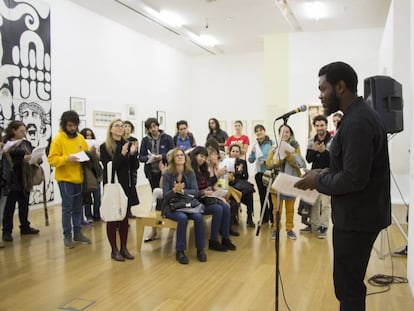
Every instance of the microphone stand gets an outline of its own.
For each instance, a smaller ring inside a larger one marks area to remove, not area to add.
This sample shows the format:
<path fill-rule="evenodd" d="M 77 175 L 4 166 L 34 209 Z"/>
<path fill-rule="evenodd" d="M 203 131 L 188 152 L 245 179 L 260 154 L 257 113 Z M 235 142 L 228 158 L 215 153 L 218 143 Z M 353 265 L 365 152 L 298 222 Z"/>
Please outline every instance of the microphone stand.
<path fill-rule="evenodd" d="M 275 249 L 275 254 L 276 252 L 275 261 L 275 270 L 276 274 L 275 281 L 275 310 L 278 311 L 279 309 L 279 286 L 280 268 L 279 270 L 280 263 L 280 259 L 279 255 L 280 251 L 280 221 L 281 217 L 280 208 L 280 194 L 281 193 L 277 192 L 277 204 L 272 208 L 276 208 L 276 214 Z M 266 190 L 265 200 L 261 215 L 261 217 L 256 230 L 256 236 L 258 236 L 260 232 L 261 225 L 263 221 L 264 215 L 269 205 L 269 196 L 271 187 L 275 179 L 279 172 L 279 170 L 274 164 L 272 171 L 271 178 L 269 179 L 269 183 Z M 283 137 L 284 128 L 287 124 L 289 116 L 283 117 L 283 127 L 280 129 Z M 279 157 L 280 160 L 280 154 Z"/>
<path fill-rule="evenodd" d="M 279 286 L 280 270 L 279 265 L 280 267 L 279 253 L 280 255 L 280 224 L 281 214 L 280 209 L 281 211 L 280 204 L 280 193 L 278 190 L 277 195 L 277 203 L 275 209 L 276 207 L 276 224 L 275 247 L 275 251 L 276 255 L 275 262 L 276 275 L 275 282 L 275 310 L 278 311 L 279 303 Z M 281 135 L 283 138 L 283 134 L 289 118 L 289 116 L 287 116 L 283 118 L 283 125 L 281 129 Z M 279 155 L 279 160 L 280 158 L 280 153 Z M 282 137 L 281 140 L 282 142 Z"/>

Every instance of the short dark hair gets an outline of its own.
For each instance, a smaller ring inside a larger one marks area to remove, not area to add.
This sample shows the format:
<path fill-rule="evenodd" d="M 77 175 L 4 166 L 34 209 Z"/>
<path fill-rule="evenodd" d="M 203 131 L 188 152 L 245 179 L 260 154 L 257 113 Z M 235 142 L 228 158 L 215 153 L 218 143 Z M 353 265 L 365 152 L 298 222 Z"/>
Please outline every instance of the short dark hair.
<path fill-rule="evenodd" d="M 258 124 L 254 126 L 254 132 L 255 132 L 259 129 L 263 129 L 261 130 L 265 131 L 265 127 L 261 124 Z"/>
<path fill-rule="evenodd" d="M 71 122 L 78 126 L 80 122 L 79 116 L 77 112 L 72 110 L 68 110 L 70 111 L 66 111 L 61 115 L 60 124 L 61 129 L 65 130 L 68 122 Z"/>
<path fill-rule="evenodd" d="M 328 121 L 326 117 L 327 116 L 321 115 L 316 115 L 313 119 L 312 125 L 313 124 L 314 126 L 316 122 L 319 121 L 324 121 L 326 125 L 327 123 L 328 125 Z"/>
<path fill-rule="evenodd" d="M 153 117 L 148 118 L 145 122 L 145 127 L 148 131 L 149 130 L 152 124 L 157 124 L 155 125 L 159 126 L 159 123 L 157 119 Z"/>
<path fill-rule="evenodd" d="M 186 125 L 184 126 L 188 127 L 188 124 L 186 120 L 181 120 L 177 122 L 176 125 L 177 130 L 179 129 L 180 125 Z"/>
<path fill-rule="evenodd" d="M 332 85 L 336 85 L 340 81 L 344 81 L 346 86 L 349 91 L 356 94 L 357 92 L 358 78 L 356 73 L 354 69 L 349 65 L 343 62 L 333 62 L 326 65 L 321 68 L 318 75 L 320 77 L 324 75 L 326 76 L 326 81 Z"/>
<path fill-rule="evenodd" d="M 131 132 L 133 133 L 135 129 L 135 128 L 134 124 L 130 121 L 126 120 L 127 121 L 123 121 L 124 125 L 127 124 L 131 127 Z"/>

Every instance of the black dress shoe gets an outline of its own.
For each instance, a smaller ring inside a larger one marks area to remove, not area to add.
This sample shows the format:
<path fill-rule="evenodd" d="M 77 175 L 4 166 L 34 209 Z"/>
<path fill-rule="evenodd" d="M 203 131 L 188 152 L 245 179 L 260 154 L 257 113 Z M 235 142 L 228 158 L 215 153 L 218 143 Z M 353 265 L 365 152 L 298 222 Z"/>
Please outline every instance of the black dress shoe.
<path fill-rule="evenodd" d="M 203 249 L 198 249 L 197 252 L 197 257 L 200 262 L 206 262 L 207 260 L 207 255 L 205 253 Z"/>
<path fill-rule="evenodd" d="M 121 254 L 119 251 L 116 251 L 111 253 L 111 258 L 115 260 L 116 261 L 125 261 L 125 259 Z"/>
<path fill-rule="evenodd" d="M 228 249 L 233 251 L 236 250 L 236 246 L 232 243 L 230 239 L 226 239 L 224 237 L 222 240 L 222 245 L 226 247 Z"/>
<path fill-rule="evenodd" d="M 233 236 L 240 236 L 240 233 L 231 229 L 230 228 L 229 234 Z"/>
<path fill-rule="evenodd" d="M 177 251 L 176 254 L 176 260 L 181 264 L 188 264 L 189 262 L 189 260 L 187 256 L 185 255 L 184 251 Z"/>
<path fill-rule="evenodd" d="M 134 259 L 134 255 L 133 257 L 129 252 L 128 249 L 124 248 L 122 248 L 120 252 L 121 254 L 125 259 L 132 260 Z"/>
<path fill-rule="evenodd" d="M 218 251 L 225 252 L 228 250 L 226 246 L 223 245 L 216 240 L 209 240 L 209 249 Z"/>
<path fill-rule="evenodd" d="M 20 232 L 22 235 L 37 234 L 40 232 L 39 230 L 31 227 L 26 227 L 28 228 L 22 228 L 21 227 Z"/>

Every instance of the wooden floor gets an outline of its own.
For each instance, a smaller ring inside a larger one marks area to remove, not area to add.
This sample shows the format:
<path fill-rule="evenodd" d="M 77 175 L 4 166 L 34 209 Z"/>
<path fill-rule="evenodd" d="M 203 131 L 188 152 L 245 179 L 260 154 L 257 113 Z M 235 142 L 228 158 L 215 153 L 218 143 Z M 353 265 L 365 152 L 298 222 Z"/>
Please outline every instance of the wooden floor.
<path fill-rule="evenodd" d="M 117 262 L 110 259 L 110 248 L 106 236 L 105 223 L 97 223 L 83 230 L 84 234 L 92 239 L 92 245 L 78 245 L 73 249 L 64 249 L 63 244 L 60 207 L 49 208 L 50 227 L 45 227 L 42 209 L 30 211 L 30 219 L 33 226 L 41 230 L 40 236 L 20 236 L 18 230 L 14 230 L 14 242 L 7 242 L 5 248 L 0 250 L 0 310 L 86 310 L 90 311 L 105 310 L 275 310 L 275 260 L 274 241 L 270 238 L 272 230 L 268 227 L 263 227 L 260 236 L 256 238 L 254 229 L 247 229 L 243 222 L 239 227 L 242 236 L 232 239 L 238 248 L 235 252 L 221 253 L 207 250 L 208 261 L 204 263 L 197 262 L 193 241 L 188 252 L 190 265 L 180 265 L 175 260 L 175 232 L 164 230 L 160 239 L 143 245 L 141 254 L 136 252 L 135 221 L 130 221 L 129 249 L 136 257 L 135 261 Z M 280 265 L 285 297 L 290 309 L 295 311 L 338 310 L 338 303 L 334 295 L 332 280 L 332 253 L 331 238 L 322 241 L 313 235 L 299 235 L 299 216 L 295 220 L 298 237 L 296 241 L 288 240 L 283 229 L 281 234 Z M 367 297 L 367 310 L 414 310 L 414 302 L 408 284 L 392 285 L 390 292 Z M 395 276 L 406 276 L 406 258 L 387 257 L 381 261 L 374 251 L 367 272 L 368 277 L 377 274 L 391 274 L 392 261 Z M 399 247 L 404 242 L 396 227 L 389 228 L 391 249 Z M 140 188 L 141 208 L 150 208 L 150 188 L 145 186 Z M 280 290 L 279 310 L 288 310 L 284 303 L 282 290 Z M 368 293 L 383 289 L 369 286 Z M 255 221 L 259 218 L 257 201 L 255 201 L 256 208 Z M 245 219 L 245 208 L 240 216 Z M 18 228 L 17 217 L 14 226 Z"/>

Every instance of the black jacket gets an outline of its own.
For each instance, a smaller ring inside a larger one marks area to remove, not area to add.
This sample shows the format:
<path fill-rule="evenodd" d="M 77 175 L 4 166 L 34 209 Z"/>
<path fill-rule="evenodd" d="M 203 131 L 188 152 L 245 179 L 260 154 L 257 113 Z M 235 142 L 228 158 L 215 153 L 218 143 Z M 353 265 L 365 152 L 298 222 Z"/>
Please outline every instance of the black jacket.
<path fill-rule="evenodd" d="M 133 181 L 134 177 L 133 171 L 137 170 L 139 164 L 138 160 L 137 155 L 131 155 L 128 153 L 124 157 L 121 152 L 122 146 L 127 142 L 122 139 L 116 142 L 117 147 L 116 148 L 115 155 L 113 159 L 108 153 L 106 149 L 105 143 L 100 145 L 100 158 L 103 165 L 103 182 L 104 186 L 108 181 L 107 174 L 107 166 L 108 162 L 112 161 L 113 168 L 115 171 L 119 182 L 128 198 L 128 206 L 131 206 L 139 204 L 138 196 L 135 185 Z"/>
<path fill-rule="evenodd" d="M 343 230 L 347 230 L 367 232 L 374 232 L 387 227 L 391 222 L 390 177 L 390 171 L 386 130 L 378 114 L 359 97 L 349 108 L 344 115 L 339 128 L 331 144 L 330 151 L 330 165 L 329 172 L 316 177 L 317 191 L 332 196 L 332 220 L 336 228 Z"/>

